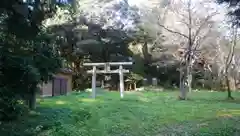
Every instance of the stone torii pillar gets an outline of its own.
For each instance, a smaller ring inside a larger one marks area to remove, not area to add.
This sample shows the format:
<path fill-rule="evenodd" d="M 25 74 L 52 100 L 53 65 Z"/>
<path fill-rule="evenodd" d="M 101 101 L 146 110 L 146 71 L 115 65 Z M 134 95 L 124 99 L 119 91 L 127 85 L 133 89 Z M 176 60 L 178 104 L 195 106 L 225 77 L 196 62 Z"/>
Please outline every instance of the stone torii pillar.
<path fill-rule="evenodd" d="M 92 97 L 95 98 L 96 96 L 96 66 L 93 66 L 92 75 Z"/>
<path fill-rule="evenodd" d="M 119 83 L 120 87 L 120 95 L 122 99 L 124 96 L 124 73 L 129 73 L 129 70 L 123 69 L 123 65 L 131 65 L 134 63 L 130 62 L 107 62 L 105 63 L 84 63 L 83 66 L 92 66 L 92 70 L 88 70 L 87 73 L 91 73 L 92 75 L 92 98 L 96 99 L 96 75 L 99 74 L 105 74 L 109 73 L 111 74 L 118 73 L 119 75 L 120 85 Z M 119 66 L 119 68 L 115 70 L 111 70 L 111 66 Z M 97 70 L 97 67 L 104 67 L 104 70 Z"/>
<path fill-rule="evenodd" d="M 119 75 L 120 85 L 119 83 L 120 89 L 120 95 L 122 99 L 124 95 L 124 76 L 123 67 L 121 64 L 119 67 Z"/>

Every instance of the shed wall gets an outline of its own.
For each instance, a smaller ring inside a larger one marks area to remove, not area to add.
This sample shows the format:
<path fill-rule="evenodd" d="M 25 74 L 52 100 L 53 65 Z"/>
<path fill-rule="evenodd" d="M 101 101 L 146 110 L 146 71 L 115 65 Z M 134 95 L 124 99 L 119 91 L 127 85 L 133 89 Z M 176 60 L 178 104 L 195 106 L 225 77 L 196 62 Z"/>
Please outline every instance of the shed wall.
<path fill-rule="evenodd" d="M 41 91 L 41 95 L 42 97 L 46 97 L 53 96 L 53 87 L 52 80 L 47 83 L 42 83 L 44 84 L 40 85 Z M 53 79 L 55 77 L 59 77 L 67 79 L 67 93 L 71 92 L 72 90 L 72 75 L 69 74 L 59 73 L 55 75 L 54 75 Z"/>
<path fill-rule="evenodd" d="M 49 83 L 44 83 L 41 88 L 41 92 L 42 90 L 41 95 L 44 97 L 52 96 L 52 81 L 47 82 Z"/>
<path fill-rule="evenodd" d="M 68 74 L 60 73 L 56 74 L 55 76 L 67 79 L 67 91 L 68 93 L 72 91 L 72 75 Z"/>

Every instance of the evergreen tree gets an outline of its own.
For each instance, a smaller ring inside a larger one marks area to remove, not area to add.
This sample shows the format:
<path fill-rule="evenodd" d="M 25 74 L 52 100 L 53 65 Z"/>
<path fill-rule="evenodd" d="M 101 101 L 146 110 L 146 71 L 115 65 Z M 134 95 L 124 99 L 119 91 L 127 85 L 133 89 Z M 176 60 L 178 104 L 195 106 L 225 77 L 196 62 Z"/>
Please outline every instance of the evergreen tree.
<path fill-rule="evenodd" d="M 26 1 L 4 0 L 0 2 L 1 7 L 0 22 L 0 28 L 1 30 L 0 35 L 1 39 L 0 46 L 0 82 L 0 108 L 0 119 L 10 120 L 16 117 L 23 111 L 18 107 L 22 105 L 18 101 L 22 100 L 26 101 L 30 109 L 35 109 L 36 94 L 38 90 L 37 86 L 39 83 L 46 82 L 51 78 L 52 74 L 56 72 L 61 66 L 61 60 L 57 51 L 56 45 L 54 42 L 55 40 L 47 34 L 41 24 L 42 20 L 46 18 L 49 14 L 51 10 L 44 9 L 45 5 L 38 0 L 34 2 Z M 48 7 L 51 5 L 46 6 Z"/>

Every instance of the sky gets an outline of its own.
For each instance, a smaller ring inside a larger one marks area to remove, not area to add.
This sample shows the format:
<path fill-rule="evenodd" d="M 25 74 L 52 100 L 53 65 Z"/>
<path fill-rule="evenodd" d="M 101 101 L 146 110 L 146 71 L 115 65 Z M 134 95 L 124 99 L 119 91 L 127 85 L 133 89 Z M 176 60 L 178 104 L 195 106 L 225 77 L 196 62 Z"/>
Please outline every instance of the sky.
<path fill-rule="evenodd" d="M 137 6 L 142 4 L 147 1 L 150 1 L 148 0 L 128 0 L 128 3 L 131 5 L 136 5 Z"/>

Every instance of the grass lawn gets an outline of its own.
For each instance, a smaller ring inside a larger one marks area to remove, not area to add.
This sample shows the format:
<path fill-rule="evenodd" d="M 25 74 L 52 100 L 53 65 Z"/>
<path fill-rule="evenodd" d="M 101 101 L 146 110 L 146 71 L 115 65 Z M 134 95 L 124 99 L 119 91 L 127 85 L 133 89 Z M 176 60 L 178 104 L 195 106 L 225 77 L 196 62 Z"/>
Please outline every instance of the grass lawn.
<path fill-rule="evenodd" d="M 219 136 L 240 136 L 240 100 L 226 101 L 226 93 L 220 92 L 196 92 L 189 94 L 190 100 L 184 101 L 177 101 L 178 92 L 125 92 L 125 99 L 120 99 L 120 94 L 117 92 L 101 92 L 96 100 L 89 99 L 89 94 L 85 93 L 74 93 L 68 96 L 64 96 L 51 98 L 46 98 L 38 101 L 39 105 L 36 113 L 31 113 L 31 116 L 26 119 L 24 117 L 17 122 L 7 123 L 9 124 L 2 123 L 0 126 L 0 136 L 85 136 L 166 136 Z M 240 98 L 240 93 L 233 93 L 234 98 Z"/>

